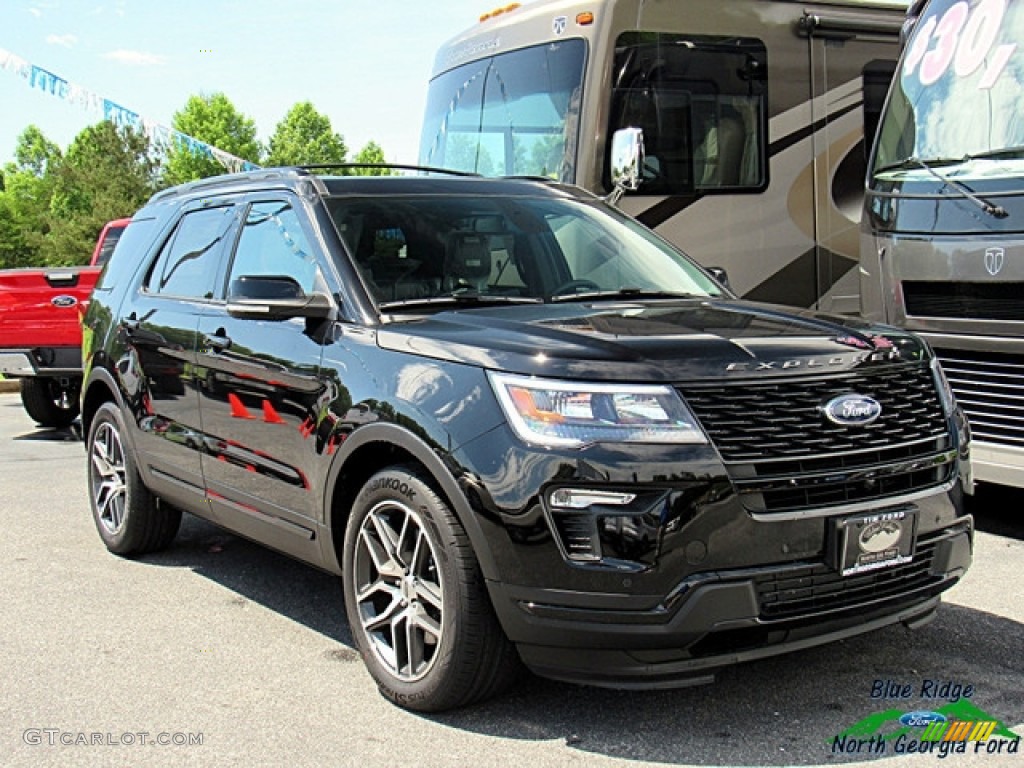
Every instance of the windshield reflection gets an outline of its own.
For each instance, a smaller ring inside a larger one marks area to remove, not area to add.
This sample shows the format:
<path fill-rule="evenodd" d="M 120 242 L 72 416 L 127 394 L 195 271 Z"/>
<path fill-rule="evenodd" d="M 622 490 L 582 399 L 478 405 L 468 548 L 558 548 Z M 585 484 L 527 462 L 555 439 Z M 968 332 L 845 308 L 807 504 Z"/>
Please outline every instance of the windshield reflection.
<path fill-rule="evenodd" d="M 1024 36 L 1024 1 L 967 3 L 962 0 L 933 0 L 915 25 L 879 132 L 879 141 L 872 174 L 874 179 L 924 179 L 930 174 L 920 161 L 932 167 L 945 164 L 944 174 L 961 180 L 1013 176 L 1024 174 L 1024 114 L 1020 108 L 1020 95 L 1024 89 L 1024 47 L 1017 44 Z M 948 167 L 958 161 L 960 167 Z"/>
<path fill-rule="evenodd" d="M 327 199 L 330 214 L 364 282 L 381 308 L 523 303 L 564 300 L 577 296 L 591 300 L 633 300 L 644 298 L 708 297 L 722 295 L 722 289 L 689 259 L 636 222 L 600 202 L 549 196 L 474 196 L 450 194 L 389 197 L 335 197 Z"/>

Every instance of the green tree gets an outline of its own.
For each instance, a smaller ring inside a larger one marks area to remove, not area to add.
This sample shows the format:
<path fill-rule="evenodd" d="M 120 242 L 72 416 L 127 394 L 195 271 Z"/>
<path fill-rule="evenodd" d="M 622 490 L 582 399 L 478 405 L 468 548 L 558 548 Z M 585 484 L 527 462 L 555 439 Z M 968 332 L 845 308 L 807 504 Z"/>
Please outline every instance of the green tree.
<path fill-rule="evenodd" d="M 329 118 L 317 111 L 309 100 L 295 104 L 277 125 L 269 144 L 268 164 L 278 166 L 326 163 L 345 163 L 348 150 L 342 136 L 334 132 Z"/>
<path fill-rule="evenodd" d="M 158 165 L 152 155 L 148 138 L 139 131 L 128 128 L 120 128 L 109 122 L 104 121 L 84 129 L 74 139 L 55 174 L 55 184 L 48 211 L 48 234 L 41 246 L 40 253 L 45 264 L 64 265 L 85 263 L 91 254 L 97 236 L 107 221 L 132 215 L 155 191 Z"/>
<path fill-rule="evenodd" d="M 260 163 L 261 147 L 256 137 L 256 126 L 254 121 L 237 110 L 230 100 L 222 92 L 211 95 L 194 95 L 190 97 L 184 108 L 174 115 L 172 123 L 174 129 L 189 136 L 235 156 L 254 163 Z M 224 173 L 226 168 L 211 155 L 195 151 L 183 142 L 174 142 L 167 154 L 163 180 L 168 186 Z"/>
<path fill-rule="evenodd" d="M 55 186 L 57 173 L 63 160 L 59 147 L 47 138 L 37 126 L 29 125 L 18 138 L 15 151 L 15 162 L 4 165 L 0 196 L 0 267 L 19 267 L 43 264 L 41 250 L 50 226 L 49 209 Z"/>
<path fill-rule="evenodd" d="M 387 162 L 382 148 L 375 141 L 369 141 L 357 155 L 353 162 L 363 164 L 375 164 L 379 165 Z M 378 168 L 356 168 L 351 170 L 352 175 L 374 176 L 387 175 L 391 175 L 392 171 L 388 169 Z"/>
<path fill-rule="evenodd" d="M 16 145 L 15 156 L 18 170 L 28 172 L 40 178 L 44 177 L 61 159 L 61 153 L 59 147 L 47 138 L 37 126 L 29 125 L 19 137 Z"/>

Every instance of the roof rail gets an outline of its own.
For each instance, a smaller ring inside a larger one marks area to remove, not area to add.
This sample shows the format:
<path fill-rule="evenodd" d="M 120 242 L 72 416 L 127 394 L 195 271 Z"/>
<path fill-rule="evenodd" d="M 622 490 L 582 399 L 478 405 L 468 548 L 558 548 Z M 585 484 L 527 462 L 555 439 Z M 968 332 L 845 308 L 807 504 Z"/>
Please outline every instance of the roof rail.
<path fill-rule="evenodd" d="M 477 173 L 437 167 L 394 163 L 320 163 L 294 166 L 294 168 L 304 170 L 349 169 L 370 169 L 419 171 L 425 173 L 434 173 L 465 177 L 481 177 L 481 174 Z"/>
<path fill-rule="evenodd" d="M 174 186 L 156 193 L 150 200 L 154 202 L 208 188 L 224 186 L 233 182 L 238 182 L 261 179 L 284 178 L 292 168 L 262 168 L 256 170 L 231 174 L 222 174 L 200 179 Z"/>
<path fill-rule="evenodd" d="M 342 163 L 324 163 L 292 166 L 278 166 L 231 174 L 223 174 L 187 182 L 158 192 L 151 198 L 151 202 L 158 202 L 180 195 L 193 193 L 210 188 L 219 188 L 235 183 L 250 181 L 281 179 L 298 175 L 308 176 L 318 182 L 320 178 L 311 172 L 318 170 L 335 169 L 372 169 L 405 170 L 442 174 L 453 176 L 482 178 L 481 174 L 444 168 L 406 164 Z"/>

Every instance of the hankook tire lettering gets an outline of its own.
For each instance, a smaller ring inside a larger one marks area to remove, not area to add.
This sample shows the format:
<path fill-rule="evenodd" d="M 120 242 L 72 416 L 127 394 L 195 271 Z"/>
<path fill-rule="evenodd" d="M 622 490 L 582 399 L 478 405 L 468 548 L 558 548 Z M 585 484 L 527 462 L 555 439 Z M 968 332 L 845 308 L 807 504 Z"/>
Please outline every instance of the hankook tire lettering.
<path fill-rule="evenodd" d="M 372 484 L 371 490 L 377 490 L 383 488 L 389 490 L 397 491 L 401 495 L 411 500 L 415 498 L 416 492 L 406 483 L 396 478 L 380 478 Z"/>

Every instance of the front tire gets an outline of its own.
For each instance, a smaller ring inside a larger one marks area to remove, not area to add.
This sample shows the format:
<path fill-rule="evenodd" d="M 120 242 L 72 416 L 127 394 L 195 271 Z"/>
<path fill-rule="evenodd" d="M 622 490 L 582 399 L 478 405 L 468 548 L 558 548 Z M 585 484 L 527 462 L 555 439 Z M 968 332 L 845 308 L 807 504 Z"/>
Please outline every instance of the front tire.
<path fill-rule="evenodd" d="M 415 468 L 398 466 L 379 471 L 363 487 L 354 501 L 346 530 L 343 557 L 343 578 L 346 609 L 353 638 L 382 694 L 400 706 L 417 711 L 434 712 L 463 706 L 490 697 L 510 685 L 518 668 L 517 653 L 502 631 L 492 608 L 468 537 L 457 518 Z"/>
<path fill-rule="evenodd" d="M 76 382 L 64 387 L 55 378 L 21 378 L 21 399 L 26 412 L 41 426 L 49 428 L 64 428 L 69 426 L 79 414 L 79 387 Z"/>
<path fill-rule="evenodd" d="M 107 402 L 97 410 L 87 437 L 88 485 L 90 504 L 97 529 L 108 550 L 123 556 L 137 556 L 166 548 L 176 536 L 181 522 L 181 512 L 159 501 L 143 483 L 135 461 L 126 442 L 124 423 L 120 410 L 112 403 Z"/>

